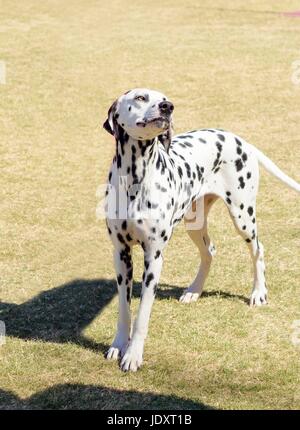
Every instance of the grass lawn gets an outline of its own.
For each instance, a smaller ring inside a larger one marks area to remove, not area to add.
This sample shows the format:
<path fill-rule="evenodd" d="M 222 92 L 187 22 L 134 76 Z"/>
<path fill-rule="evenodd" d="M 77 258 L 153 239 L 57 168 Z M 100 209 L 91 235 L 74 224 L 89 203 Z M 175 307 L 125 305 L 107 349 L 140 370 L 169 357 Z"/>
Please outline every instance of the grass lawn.
<path fill-rule="evenodd" d="M 6 323 L 6 343 L 0 347 L 0 409 L 17 408 L 198 409 L 204 408 L 239 409 L 300 408 L 300 346 L 292 342 L 293 322 L 300 319 L 300 249 L 299 196 L 274 178 L 262 172 L 258 206 L 258 222 L 261 240 L 265 247 L 269 306 L 251 309 L 245 304 L 252 287 L 251 263 L 247 248 L 235 231 L 224 204 L 217 202 L 210 215 L 210 234 L 217 247 L 217 253 L 202 299 L 186 307 L 178 302 L 179 295 L 196 274 L 200 258 L 180 223 L 166 251 L 160 291 L 154 305 L 142 368 L 137 374 L 123 374 L 115 362 L 106 362 L 103 355 L 114 335 L 117 313 L 117 301 L 112 260 L 112 247 L 103 221 L 96 220 L 97 187 L 105 181 L 114 150 L 114 140 L 101 128 L 108 108 L 115 98 L 130 88 L 143 86 L 163 91 L 175 103 L 175 132 L 204 127 L 219 127 L 233 131 L 261 149 L 291 176 L 300 182 L 300 103 L 300 86 L 292 82 L 292 63 L 300 59 L 300 18 L 284 16 L 279 12 L 299 10 L 298 1 L 186 0 L 133 0 L 126 2 L 119 0 L 25 0 L 0 0 L 0 60 L 6 64 L 6 84 L 0 84 L 0 270 L 0 319 Z M 142 266 L 142 252 L 135 249 L 135 289 L 133 311 L 137 310 Z"/>

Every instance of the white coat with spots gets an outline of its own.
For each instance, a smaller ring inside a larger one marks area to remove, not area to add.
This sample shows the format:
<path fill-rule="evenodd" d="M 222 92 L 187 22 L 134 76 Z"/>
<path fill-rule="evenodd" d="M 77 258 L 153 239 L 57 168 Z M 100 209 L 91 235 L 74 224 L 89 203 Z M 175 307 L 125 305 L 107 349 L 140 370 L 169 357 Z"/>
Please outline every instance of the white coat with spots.
<path fill-rule="evenodd" d="M 162 93 L 146 89 L 136 89 L 128 92 L 115 101 L 109 110 L 104 127 L 115 138 L 116 152 L 109 174 L 109 183 L 106 194 L 107 228 L 114 246 L 114 260 L 119 296 L 119 313 L 116 336 L 106 355 L 108 359 L 121 359 L 121 369 L 135 371 L 142 365 L 144 344 L 147 334 L 150 315 L 163 263 L 163 252 L 172 234 L 174 227 L 184 218 L 189 236 L 199 249 L 201 260 L 199 270 L 195 279 L 179 300 L 184 303 L 195 301 L 200 296 L 210 268 L 215 249 L 207 231 L 207 216 L 212 205 L 219 197 L 224 201 L 235 226 L 249 248 L 254 268 L 253 288 L 249 304 L 259 306 L 267 303 L 263 246 L 258 238 L 256 215 L 256 200 L 259 178 L 259 162 L 274 175 L 300 193 L 300 185 L 286 175 L 265 155 L 240 137 L 219 129 L 204 129 L 192 131 L 171 138 L 173 105 Z M 133 276 L 132 247 L 137 244 L 141 245 L 144 252 L 144 269 L 141 298 L 137 316 L 132 328 L 130 309 Z"/>

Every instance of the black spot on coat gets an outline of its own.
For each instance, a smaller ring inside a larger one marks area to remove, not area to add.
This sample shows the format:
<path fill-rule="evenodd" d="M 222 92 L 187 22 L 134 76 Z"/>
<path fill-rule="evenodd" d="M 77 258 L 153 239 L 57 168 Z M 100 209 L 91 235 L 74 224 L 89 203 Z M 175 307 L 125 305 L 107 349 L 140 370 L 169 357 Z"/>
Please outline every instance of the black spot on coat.
<path fill-rule="evenodd" d="M 243 164 L 241 159 L 240 158 L 236 160 L 235 163 L 236 170 L 239 171 L 243 169 Z"/>
<path fill-rule="evenodd" d="M 154 278 L 154 277 L 153 273 L 149 273 L 147 276 L 145 283 L 145 284 L 147 288 L 150 284 L 150 283 Z"/>

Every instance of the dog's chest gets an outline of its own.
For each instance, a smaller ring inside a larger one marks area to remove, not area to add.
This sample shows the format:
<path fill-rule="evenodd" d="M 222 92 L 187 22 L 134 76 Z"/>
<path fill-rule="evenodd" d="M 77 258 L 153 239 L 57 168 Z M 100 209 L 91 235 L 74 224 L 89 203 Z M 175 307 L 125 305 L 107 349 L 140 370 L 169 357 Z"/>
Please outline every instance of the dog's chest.
<path fill-rule="evenodd" d="M 148 241 L 164 239 L 187 212 L 195 200 L 218 186 L 224 162 L 228 144 L 213 133 L 207 132 L 199 132 L 190 134 L 177 136 L 173 141 L 168 155 L 158 147 L 153 152 L 149 159 L 141 158 L 134 156 L 138 152 L 133 152 L 133 156 L 122 160 L 120 169 L 114 162 L 111 172 L 111 183 L 113 187 L 113 191 L 109 197 L 116 202 L 115 216 L 109 222 L 115 231 L 127 237 L 134 242 L 142 243 Z"/>

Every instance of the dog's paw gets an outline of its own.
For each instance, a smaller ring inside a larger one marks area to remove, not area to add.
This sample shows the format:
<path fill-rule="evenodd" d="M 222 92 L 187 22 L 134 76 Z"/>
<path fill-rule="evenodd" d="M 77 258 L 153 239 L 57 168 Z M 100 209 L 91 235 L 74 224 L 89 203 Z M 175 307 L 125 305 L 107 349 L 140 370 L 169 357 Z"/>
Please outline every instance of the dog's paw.
<path fill-rule="evenodd" d="M 110 348 L 108 350 L 105 355 L 105 358 L 109 360 L 116 360 L 124 355 L 126 351 L 128 345 L 128 341 L 124 342 L 118 342 L 114 341 Z"/>
<path fill-rule="evenodd" d="M 130 345 L 126 351 L 122 359 L 120 364 L 121 370 L 125 372 L 130 371 L 136 372 L 141 366 L 143 361 L 143 348 L 140 346 L 134 346 Z"/>
<path fill-rule="evenodd" d="M 187 289 L 180 298 L 179 301 L 182 303 L 189 303 L 197 301 L 200 295 L 200 293 L 191 291 L 188 290 L 190 289 Z"/>
<path fill-rule="evenodd" d="M 108 360 L 117 360 L 119 358 L 120 354 L 120 349 L 116 347 L 111 346 L 108 350 L 105 355 L 105 358 Z"/>
<path fill-rule="evenodd" d="M 267 291 L 264 287 L 264 289 L 255 289 L 252 293 L 250 299 L 250 307 L 266 305 L 267 303 Z"/>

